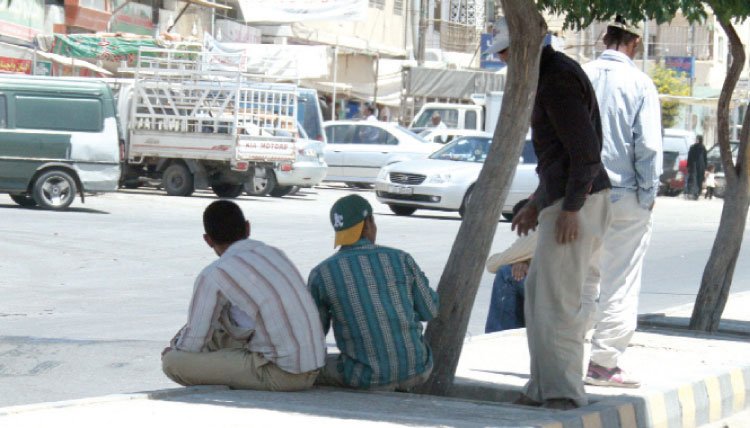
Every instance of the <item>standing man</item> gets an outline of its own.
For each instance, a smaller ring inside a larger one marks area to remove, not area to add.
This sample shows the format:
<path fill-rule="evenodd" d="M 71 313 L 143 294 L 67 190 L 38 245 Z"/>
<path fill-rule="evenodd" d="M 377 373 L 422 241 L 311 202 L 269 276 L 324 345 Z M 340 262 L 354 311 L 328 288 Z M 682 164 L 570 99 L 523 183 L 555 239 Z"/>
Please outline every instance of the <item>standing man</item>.
<path fill-rule="evenodd" d="M 339 354 L 328 356 L 317 384 L 383 391 L 408 391 L 424 382 L 430 375 L 433 363 L 431 352 L 423 337 L 421 322 L 430 320 L 437 315 L 438 296 L 429 286 L 427 278 L 410 255 L 402 250 L 375 245 L 377 230 L 370 204 L 359 195 L 349 195 L 338 200 L 331 209 L 330 219 L 335 231 L 335 246 L 342 245 L 340 250 L 314 268 L 309 275 L 308 286 L 319 311 L 321 321 L 326 334 L 332 323 Z"/>
<path fill-rule="evenodd" d="M 538 158 L 539 186 L 532 196 L 532 200 L 514 217 L 512 226 L 522 236 L 538 226 L 538 240 L 526 281 L 525 319 L 531 364 L 529 381 L 516 404 L 537 405 L 555 409 L 571 409 L 588 404 L 583 383 L 584 336 L 589 317 L 588 308 L 583 306 L 584 283 L 610 220 L 609 180 L 600 159 L 601 145 L 601 122 L 595 94 L 587 76 L 576 62 L 546 45 L 541 54 L 538 86 L 531 121 L 534 148 Z M 504 18 L 496 24 L 497 33 L 489 53 L 499 53 L 504 62 L 510 61 L 510 38 Z"/>
<path fill-rule="evenodd" d="M 640 383 L 626 374 L 619 366 L 619 360 L 629 344 L 637 324 L 637 308 L 643 261 L 652 234 L 652 214 L 662 169 L 662 145 L 660 104 L 657 91 L 651 79 L 637 68 L 632 61 L 641 43 L 640 31 L 628 25 L 619 17 L 610 24 L 603 39 L 607 48 L 598 59 L 583 66 L 595 90 L 602 118 L 603 138 L 602 160 L 612 184 L 612 221 L 605 235 L 601 252 L 599 271 L 593 271 L 586 296 L 598 308 L 591 321 L 595 322 L 590 360 L 585 380 L 587 384 L 603 386 L 639 387 Z M 598 293 L 598 305 L 594 300 Z"/>
<path fill-rule="evenodd" d="M 206 207 L 203 217 L 205 241 L 220 258 L 204 268 L 196 279 L 186 324 L 162 353 L 163 370 L 170 379 L 182 385 L 226 385 L 232 388 L 277 391 L 295 391 L 311 388 L 325 359 L 325 339 L 315 305 L 297 269 L 281 250 L 249 238 L 250 226 L 239 207 L 231 201 L 219 200 Z"/>
<path fill-rule="evenodd" d="M 369 121 L 378 121 L 378 120 L 375 114 L 376 110 L 374 106 L 370 103 L 369 102 L 365 102 L 362 106 L 361 111 L 361 115 L 364 120 Z"/>
<path fill-rule="evenodd" d="M 701 193 L 705 176 L 705 171 L 707 163 L 707 151 L 703 143 L 703 136 L 696 136 L 696 142 L 689 147 L 687 162 L 688 168 L 688 184 L 687 188 L 688 196 L 694 200 L 698 199 Z"/>

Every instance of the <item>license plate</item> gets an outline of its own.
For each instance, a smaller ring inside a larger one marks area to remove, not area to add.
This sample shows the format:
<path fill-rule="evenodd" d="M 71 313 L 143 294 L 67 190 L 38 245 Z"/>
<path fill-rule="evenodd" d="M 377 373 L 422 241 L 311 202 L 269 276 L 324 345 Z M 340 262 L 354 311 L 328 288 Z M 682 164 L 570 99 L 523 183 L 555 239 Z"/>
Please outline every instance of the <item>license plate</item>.
<path fill-rule="evenodd" d="M 401 186 L 389 185 L 388 188 L 388 192 L 391 193 L 403 195 L 412 195 L 413 193 L 413 188 L 409 187 Z"/>

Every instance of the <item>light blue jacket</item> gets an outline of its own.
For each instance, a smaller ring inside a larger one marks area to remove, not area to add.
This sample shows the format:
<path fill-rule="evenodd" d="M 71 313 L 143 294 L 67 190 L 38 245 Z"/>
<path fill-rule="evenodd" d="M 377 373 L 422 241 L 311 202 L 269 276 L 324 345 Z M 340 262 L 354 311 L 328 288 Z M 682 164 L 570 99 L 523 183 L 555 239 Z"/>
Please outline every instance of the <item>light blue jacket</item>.
<path fill-rule="evenodd" d="M 662 139 L 660 103 L 655 85 L 647 75 L 639 70 L 628 56 L 615 50 L 607 50 L 597 59 L 582 66 L 595 90 L 602 119 L 603 140 L 602 161 L 608 173 L 612 186 L 612 198 L 614 203 L 629 191 L 636 192 L 640 206 L 648 210 L 654 201 L 659 187 L 659 177 L 662 172 Z"/>

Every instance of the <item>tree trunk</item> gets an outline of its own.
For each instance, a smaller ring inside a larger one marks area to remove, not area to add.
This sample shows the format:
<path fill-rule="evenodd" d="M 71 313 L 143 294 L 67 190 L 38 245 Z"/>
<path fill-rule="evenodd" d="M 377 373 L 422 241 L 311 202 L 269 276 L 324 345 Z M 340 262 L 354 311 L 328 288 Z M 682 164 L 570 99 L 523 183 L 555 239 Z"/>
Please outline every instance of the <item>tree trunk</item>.
<path fill-rule="evenodd" d="M 733 161 L 729 141 L 729 109 L 733 93 L 746 59 L 741 42 L 732 24 L 724 18 L 718 18 L 729 39 L 732 53 L 732 63 L 723 86 L 717 111 L 718 140 L 726 179 L 726 188 L 722 213 L 718 232 L 702 278 L 700 289 L 694 307 L 689 326 L 693 330 L 715 332 L 718 328 L 728 297 L 745 229 L 750 199 L 750 189 L 748 177 L 748 145 L 750 138 L 750 113 L 745 115 L 736 166 Z"/>
<path fill-rule="evenodd" d="M 507 82 L 500 115 L 488 156 L 472 192 L 473 196 L 467 206 L 466 213 L 456 238 L 437 289 L 440 299 L 439 315 L 429 323 L 425 336 L 434 354 L 434 369 L 428 381 L 421 387 L 419 392 L 436 395 L 446 395 L 451 388 L 466 332 L 472 308 L 484 268 L 485 261 L 493 239 L 503 204 L 512 181 L 528 128 L 538 79 L 538 68 L 542 41 L 546 31 L 546 25 L 534 2 L 527 0 L 502 0 L 511 36 L 510 56 Z"/>

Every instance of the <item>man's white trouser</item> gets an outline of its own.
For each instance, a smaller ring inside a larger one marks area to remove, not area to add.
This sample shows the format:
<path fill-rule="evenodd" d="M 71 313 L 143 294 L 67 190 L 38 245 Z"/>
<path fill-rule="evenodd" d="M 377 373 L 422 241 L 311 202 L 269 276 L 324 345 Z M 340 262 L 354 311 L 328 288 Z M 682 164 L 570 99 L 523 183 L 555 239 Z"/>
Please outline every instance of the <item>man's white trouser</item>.
<path fill-rule="evenodd" d="M 538 241 L 525 284 L 525 313 L 528 343 L 531 362 L 530 369 L 530 379 L 525 388 L 525 395 L 538 402 L 558 398 L 568 398 L 574 400 L 580 407 L 587 404 L 583 383 L 582 363 L 584 351 L 584 338 L 593 308 L 583 304 L 584 283 L 594 262 L 592 258 L 598 250 L 610 221 L 610 192 L 606 190 L 589 196 L 578 213 L 579 229 L 577 240 L 561 245 L 556 242 L 555 235 L 556 221 L 562 208 L 562 199 L 542 210 L 539 215 Z"/>
<path fill-rule="evenodd" d="M 593 269 L 589 278 L 587 278 L 584 299 L 585 305 L 595 305 L 597 309 L 593 314 L 589 328 L 595 328 L 592 338 L 591 362 L 611 369 L 618 365 L 618 359 L 626 349 L 636 328 L 637 322 L 638 298 L 641 286 L 643 259 L 649 244 L 652 232 L 652 212 L 639 206 L 635 192 L 628 192 L 619 200 L 612 204 L 612 221 L 605 234 L 601 249 L 599 269 Z"/>

